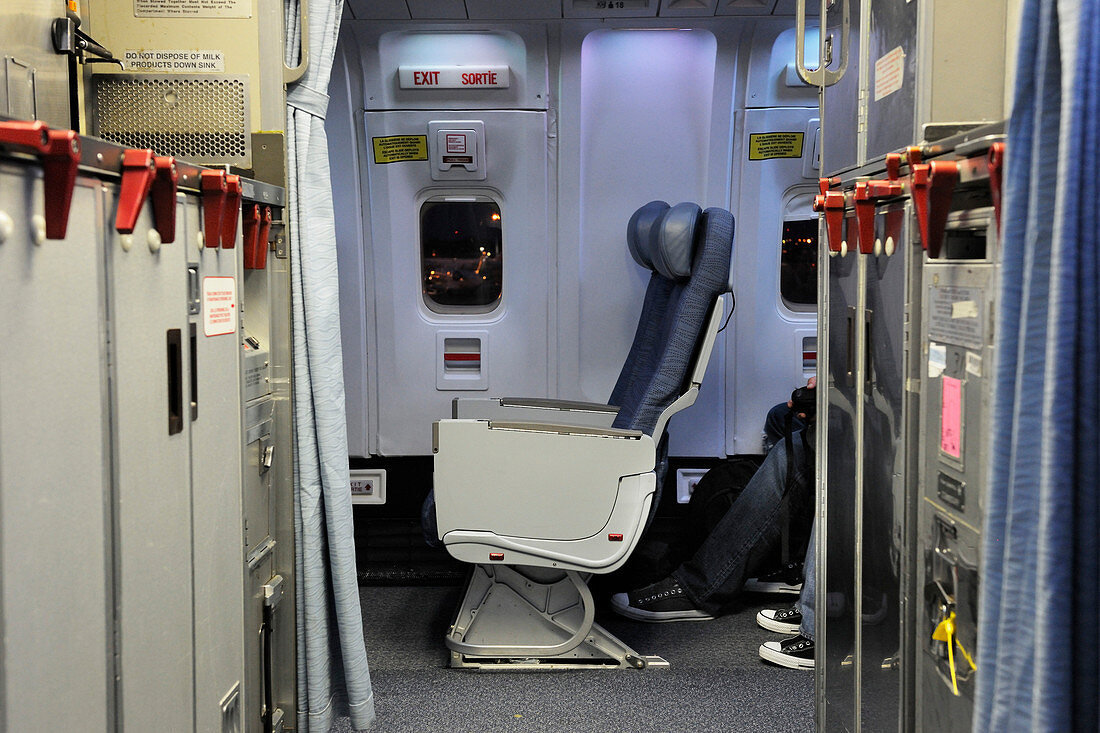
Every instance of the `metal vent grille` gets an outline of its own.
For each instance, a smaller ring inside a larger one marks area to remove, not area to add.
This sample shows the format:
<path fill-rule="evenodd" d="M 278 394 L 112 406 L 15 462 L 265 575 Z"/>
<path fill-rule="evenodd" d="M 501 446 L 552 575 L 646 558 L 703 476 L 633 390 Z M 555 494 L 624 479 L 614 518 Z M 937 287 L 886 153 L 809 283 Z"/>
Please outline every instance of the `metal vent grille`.
<path fill-rule="evenodd" d="M 98 74 L 93 77 L 95 93 L 92 108 L 92 134 L 129 148 L 149 148 L 159 154 L 170 155 L 199 164 L 229 164 L 245 167 L 251 166 L 251 133 L 248 77 L 242 76 L 207 75 L 195 76 L 137 74 Z"/>

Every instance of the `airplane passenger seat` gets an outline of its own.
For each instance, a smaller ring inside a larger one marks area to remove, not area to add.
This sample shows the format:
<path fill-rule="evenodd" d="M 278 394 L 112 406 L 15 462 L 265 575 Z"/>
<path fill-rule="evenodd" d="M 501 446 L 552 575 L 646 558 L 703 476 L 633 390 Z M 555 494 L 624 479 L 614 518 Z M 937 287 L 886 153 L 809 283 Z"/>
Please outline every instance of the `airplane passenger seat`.
<path fill-rule="evenodd" d="M 659 445 L 670 417 L 695 401 L 724 314 L 733 238 L 733 215 L 722 209 L 653 201 L 638 209 L 630 219 L 626 239 L 635 262 L 652 271 L 633 344 L 607 405 L 535 399 L 491 398 L 455 399 L 452 418 L 433 424 L 434 488 L 438 537 L 454 558 L 476 564 L 454 623 L 445 640 L 455 667 L 527 666 L 538 667 L 641 667 L 665 664 L 659 657 L 643 657 L 594 623 L 594 602 L 586 582 L 591 573 L 608 573 L 624 565 L 638 542 L 656 505 Z"/>

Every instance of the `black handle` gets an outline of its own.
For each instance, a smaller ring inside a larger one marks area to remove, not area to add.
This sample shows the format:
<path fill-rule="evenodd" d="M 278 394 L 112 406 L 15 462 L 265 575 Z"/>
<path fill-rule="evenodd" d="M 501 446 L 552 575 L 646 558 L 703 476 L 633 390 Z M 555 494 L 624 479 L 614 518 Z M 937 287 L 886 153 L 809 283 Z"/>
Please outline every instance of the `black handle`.
<path fill-rule="evenodd" d="M 199 412 L 198 409 L 198 376 L 197 339 L 197 328 L 195 323 L 190 323 L 190 372 L 191 400 L 190 405 L 191 421 L 197 420 Z"/>
<path fill-rule="evenodd" d="M 172 435 L 183 432 L 183 399 L 182 344 L 180 329 L 168 329 L 167 334 L 167 375 L 168 397 L 168 434 Z"/>

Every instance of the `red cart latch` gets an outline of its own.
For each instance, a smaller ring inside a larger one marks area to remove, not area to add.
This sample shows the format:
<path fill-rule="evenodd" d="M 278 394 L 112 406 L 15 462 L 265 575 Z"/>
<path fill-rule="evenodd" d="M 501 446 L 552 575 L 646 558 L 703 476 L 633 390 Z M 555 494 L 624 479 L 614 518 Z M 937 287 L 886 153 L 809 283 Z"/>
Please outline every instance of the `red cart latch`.
<path fill-rule="evenodd" d="M 175 159 L 171 156 L 155 156 L 154 161 L 156 171 L 151 193 L 156 227 L 163 243 L 173 243 L 176 235 L 176 201 L 178 186 L 178 174 L 175 164 Z"/>
<path fill-rule="evenodd" d="M 202 170 L 200 180 L 200 185 L 203 201 L 204 239 L 206 248 L 215 248 L 219 246 L 222 228 L 222 219 L 227 196 L 227 175 L 225 171 L 219 170 Z"/>
<path fill-rule="evenodd" d="M 872 254 L 875 249 L 875 223 L 876 203 L 882 199 L 898 197 L 902 192 L 902 185 L 900 181 L 892 180 L 873 180 L 855 183 L 854 203 L 858 232 L 858 243 L 859 251 L 863 254 Z M 894 242 L 898 241 L 895 234 Z"/>
<path fill-rule="evenodd" d="M 929 258 L 939 258 L 944 233 L 953 193 L 958 177 L 958 166 L 956 161 L 937 161 L 926 164 L 919 164 L 912 166 L 912 196 L 921 235 L 922 246 L 927 250 Z"/>
<path fill-rule="evenodd" d="M 272 215 L 270 206 L 252 205 L 244 221 L 244 268 L 249 269 L 265 269 L 266 263 Z"/>
<path fill-rule="evenodd" d="M 131 234 L 135 228 L 137 219 L 152 187 L 156 171 L 153 151 L 148 149 L 131 149 L 124 152 L 122 162 L 118 208 L 116 216 L 116 231 L 123 234 Z"/>
<path fill-rule="evenodd" d="M 991 192 L 994 209 L 994 216 L 998 234 L 1001 230 L 1000 217 L 1002 194 L 1002 181 L 1005 147 L 1005 142 L 995 142 L 990 146 L 987 159 Z"/>
<path fill-rule="evenodd" d="M 242 188 L 239 175 L 230 174 L 226 176 L 226 196 L 221 221 L 221 248 L 230 249 L 235 248 L 235 242 L 242 195 Z"/>
<path fill-rule="evenodd" d="M 845 200 L 843 192 L 828 190 L 834 181 L 828 178 L 820 178 L 819 183 L 820 194 L 814 198 L 813 210 L 823 212 L 826 222 L 826 232 L 829 250 L 833 252 L 840 252 L 842 248 L 843 227 Z"/>
<path fill-rule="evenodd" d="M 73 192 L 80 162 L 81 147 L 78 135 L 73 130 L 51 130 L 41 121 L 31 122 L 15 121 L 11 122 L 0 122 L 0 143 L 39 156 L 43 168 L 44 190 L 44 214 L 46 222 L 46 238 L 51 239 L 65 239 Z"/>

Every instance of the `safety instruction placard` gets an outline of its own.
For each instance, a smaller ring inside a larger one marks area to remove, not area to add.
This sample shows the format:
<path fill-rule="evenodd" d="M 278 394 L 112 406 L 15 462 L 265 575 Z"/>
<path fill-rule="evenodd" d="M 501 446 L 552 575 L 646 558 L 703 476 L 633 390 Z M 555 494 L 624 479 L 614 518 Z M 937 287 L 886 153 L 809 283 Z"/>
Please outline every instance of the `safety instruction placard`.
<path fill-rule="evenodd" d="M 901 89 L 904 81 L 905 54 L 902 47 L 899 45 L 875 61 L 874 68 L 874 100 L 877 101 Z"/>
<path fill-rule="evenodd" d="M 251 0 L 134 0 L 134 16 L 139 18 L 144 17 L 244 18 L 251 18 Z"/>
<path fill-rule="evenodd" d="M 749 135 L 749 160 L 764 160 L 782 158 L 802 158 L 805 132 L 769 132 L 767 133 L 753 133 Z"/>
<path fill-rule="evenodd" d="M 955 458 L 961 458 L 962 420 L 962 380 L 945 376 L 942 379 L 941 424 L 941 451 L 946 454 Z"/>
<path fill-rule="evenodd" d="M 233 334 L 237 332 L 236 281 L 234 277 L 219 276 L 203 277 L 202 290 L 202 312 L 204 333 L 206 337 Z"/>
<path fill-rule="evenodd" d="M 384 137 L 372 137 L 375 164 L 383 164 L 411 161 L 427 161 L 427 135 L 396 135 Z"/>
<path fill-rule="evenodd" d="M 216 50 L 161 49 L 126 49 L 123 59 L 126 70 L 137 72 L 158 72 L 167 73 L 190 72 L 211 72 L 220 73 L 225 71 L 224 52 Z"/>

